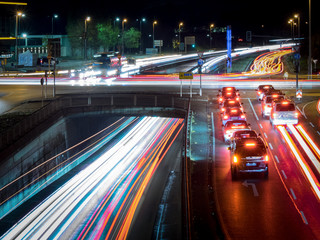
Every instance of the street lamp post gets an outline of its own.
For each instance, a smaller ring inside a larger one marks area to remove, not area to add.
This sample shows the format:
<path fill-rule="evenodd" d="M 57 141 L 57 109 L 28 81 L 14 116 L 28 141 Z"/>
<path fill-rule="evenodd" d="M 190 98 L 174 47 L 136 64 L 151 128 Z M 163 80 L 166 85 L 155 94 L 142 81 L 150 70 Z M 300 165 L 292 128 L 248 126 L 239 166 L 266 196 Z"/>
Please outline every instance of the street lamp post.
<path fill-rule="evenodd" d="M 154 27 L 157 23 L 157 21 L 154 21 L 153 24 L 153 48 L 155 48 L 154 41 Z"/>
<path fill-rule="evenodd" d="M 300 15 L 299 14 L 295 14 L 294 17 L 297 18 L 298 22 L 298 31 L 297 29 L 298 33 L 298 38 L 300 38 Z M 299 41 L 300 43 L 300 40 Z"/>
<path fill-rule="evenodd" d="M 91 19 L 90 17 L 86 17 L 85 20 L 85 25 L 84 40 L 84 60 L 87 60 L 87 21 L 88 23 Z"/>
<path fill-rule="evenodd" d="M 54 30 L 53 32 L 54 26 L 54 19 L 57 19 L 58 17 L 57 13 L 56 15 L 55 13 L 52 17 L 52 32 L 51 32 L 53 36 L 53 34 Z"/>
<path fill-rule="evenodd" d="M 122 56 L 124 53 L 124 23 L 127 22 L 127 19 L 123 19 L 122 22 Z"/>
<path fill-rule="evenodd" d="M 140 19 L 140 54 L 142 54 L 142 22 L 145 22 L 146 20 L 147 19 L 144 18 Z"/>
<path fill-rule="evenodd" d="M 211 24 L 209 30 L 210 46 L 210 50 L 212 47 L 212 38 L 211 34 L 213 27 L 214 29 L 214 24 Z"/>
<path fill-rule="evenodd" d="M 308 23 L 309 27 L 309 46 L 308 63 L 308 69 L 309 75 L 311 78 L 312 80 L 312 69 L 311 52 L 311 43 L 312 45 L 311 36 L 311 0 L 309 0 L 309 19 Z"/>
<path fill-rule="evenodd" d="M 16 20 L 15 35 L 15 47 L 16 63 L 16 67 L 18 64 L 18 26 L 19 18 L 22 16 L 22 12 L 17 12 L 16 16 Z"/>
<path fill-rule="evenodd" d="M 181 31 L 181 27 L 183 26 L 183 22 L 180 22 L 179 25 L 179 52 L 180 54 L 180 49 L 181 37 L 181 33 L 180 35 Z"/>
<path fill-rule="evenodd" d="M 291 37 L 294 41 L 294 21 L 295 20 L 291 19 L 287 22 L 291 25 Z"/>

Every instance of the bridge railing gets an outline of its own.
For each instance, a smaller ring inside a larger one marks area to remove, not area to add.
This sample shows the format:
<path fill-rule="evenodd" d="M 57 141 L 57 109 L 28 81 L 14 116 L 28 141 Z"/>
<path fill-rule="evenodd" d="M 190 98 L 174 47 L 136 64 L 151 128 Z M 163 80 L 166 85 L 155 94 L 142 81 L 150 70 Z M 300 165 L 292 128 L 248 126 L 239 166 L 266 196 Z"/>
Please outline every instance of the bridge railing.
<path fill-rule="evenodd" d="M 82 111 L 107 111 L 111 109 L 115 112 L 131 114 L 135 112 L 141 112 L 141 115 L 145 110 L 154 111 L 182 110 L 186 111 L 188 107 L 188 103 L 186 98 L 179 98 L 174 96 L 164 95 L 133 94 L 103 94 L 99 95 L 95 94 L 96 95 L 74 95 L 64 96 L 51 101 L 47 104 L 25 118 L 1 134 L 0 139 L 0 152 L 6 149 L 16 141 L 40 124 L 44 122 L 58 112 L 58 111 L 65 110 L 64 112 L 72 112 L 72 108 L 81 108 Z"/>

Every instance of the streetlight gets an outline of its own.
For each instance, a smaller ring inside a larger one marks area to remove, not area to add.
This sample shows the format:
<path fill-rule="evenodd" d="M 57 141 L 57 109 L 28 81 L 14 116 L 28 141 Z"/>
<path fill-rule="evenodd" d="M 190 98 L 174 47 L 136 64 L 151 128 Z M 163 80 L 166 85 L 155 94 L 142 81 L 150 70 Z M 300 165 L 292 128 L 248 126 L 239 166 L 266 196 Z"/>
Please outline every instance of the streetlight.
<path fill-rule="evenodd" d="M 16 67 L 18 64 L 18 24 L 20 17 L 24 14 L 21 12 L 17 12 L 16 17 L 16 21 L 15 34 L 15 38 L 16 38 L 15 43 L 15 47 L 16 63 Z"/>
<path fill-rule="evenodd" d="M 114 24 L 114 29 L 115 27 L 116 22 L 119 22 L 120 20 L 120 18 L 118 16 L 116 19 L 115 17 Z"/>
<path fill-rule="evenodd" d="M 157 23 L 157 21 L 154 21 L 153 24 L 153 49 L 155 47 L 154 42 L 154 27 Z"/>
<path fill-rule="evenodd" d="M 147 19 L 144 18 L 140 19 L 140 54 L 142 54 L 142 22 L 145 22 L 146 20 Z"/>
<path fill-rule="evenodd" d="M 214 29 L 214 24 L 211 24 L 209 30 L 210 46 L 210 50 L 212 45 L 212 39 L 211 34 L 213 27 Z"/>
<path fill-rule="evenodd" d="M 25 38 L 25 46 L 27 47 L 28 44 L 26 43 L 28 42 L 27 39 L 27 35 L 28 34 L 24 33 L 23 32 L 22 37 Z"/>
<path fill-rule="evenodd" d="M 56 15 L 55 13 L 52 17 L 52 34 L 53 36 L 54 23 L 54 19 L 57 19 L 58 17 L 57 13 Z"/>
<path fill-rule="evenodd" d="M 91 19 L 91 17 L 86 17 L 85 20 L 85 25 L 84 40 L 84 60 L 87 60 L 87 21 L 88 23 Z"/>
<path fill-rule="evenodd" d="M 122 56 L 124 53 L 124 23 L 128 21 L 127 20 L 126 18 L 122 20 Z"/>
<path fill-rule="evenodd" d="M 180 22 L 179 25 L 179 54 L 180 52 L 180 41 L 181 43 L 180 39 L 181 27 L 183 26 L 183 22 Z"/>

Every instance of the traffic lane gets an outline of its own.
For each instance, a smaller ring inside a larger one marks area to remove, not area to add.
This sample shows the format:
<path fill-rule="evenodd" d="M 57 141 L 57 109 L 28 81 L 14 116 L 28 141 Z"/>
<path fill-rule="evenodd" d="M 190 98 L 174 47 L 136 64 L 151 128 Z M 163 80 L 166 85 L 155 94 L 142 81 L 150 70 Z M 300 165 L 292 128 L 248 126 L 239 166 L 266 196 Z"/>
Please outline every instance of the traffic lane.
<path fill-rule="evenodd" d="M 307 126 L 304 127 L 312 127 L 313 131 L 308 131 L 315 136 L 315 141 L 320 135 L 320 118 L 319 114 L 317 110 L 317 105 L 318 101 L 317 99 L 313 99 L 306 103 L 300 104 L 298 104 L 299 110 L 303 118 L 305 123 L 307 123 Z M 316 135 L 313 134 L 315 131 Z"/>
<path fill-rule="evenodd" d="M 230 162 L 230 154 L 227 149 L 227 145 L 223 142 L 220 114 L 216 111 L 214 115 L 215 127 L 215 159 L 214 170 L 216 195 L 220 219 L 227 235 L 232 238 L 256 239 L 259 235 L 259 239 L 284 238 L 304 239 L 305 236 L 312 236 L 302 221 L 293 204 L 290 204 L 290 198 L 284 188 L 272 162 L 270 162 L 269 168 L 269 179 L 264 179 L 262 175 L 258 174 L 245 174 L 237 181 L 231 181 Z M 248 120 L 252 125 L 253 129 L 258 130 L 258 126 L 252 114 L 248 113 Z M 245 103 L 244 110 L 248 112 L 251 111 Z M 292 226 L 298 226 L 293 232 Z"/>
<path fill-rule="evenodd" d="M 318 199 L 311 188 L 310 184 L 293 154 L 285 142 L 278 129 L 272 127 L 268 118 L 262 118 L 260 102 L 253 100 L 252 101 L 255 111 L 259 119 L 259 126 L 261 131 L 269 146 L 269 152 L 271 152 L 273 163 L 284 187 L 287 193 L 290 197 L 292 203 L 295 207 L 297 212 L 300 216 L 303 223 L 305 225 L 310 229 L 315 236 L 319 236 L 320 222 L 319 224 L 320 214 L 320 207 Z M 304 119 L 301 115 L 299 119 L 300 124 L 304 124 Z"/>

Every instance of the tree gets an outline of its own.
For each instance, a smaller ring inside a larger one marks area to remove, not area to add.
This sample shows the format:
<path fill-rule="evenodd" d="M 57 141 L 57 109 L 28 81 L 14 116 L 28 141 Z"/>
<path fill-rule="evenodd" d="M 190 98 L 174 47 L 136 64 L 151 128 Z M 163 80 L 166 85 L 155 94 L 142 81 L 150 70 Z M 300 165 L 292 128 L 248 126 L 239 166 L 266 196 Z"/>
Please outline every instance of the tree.
<path fill-rule="evenodd" d="M 110 48 L 115 48 L 115 45 L 116 47 L 118 41 L 119 29 L 117 28 L 111 27 L 113 26 L 109 23 L 105 24 L 101 23 L 99 25 L 98 23 L 96 27 L 97 29 L 99 42 L 100 44 L 104 49 L 105 52 L 105 50 L 109 51 Z"/>
<path fill-rule="evenodd" d="M 67 33 L 71 47 L 72 55 L 75 55 L 75 51 L 80 49 L 83 47 L 82 42 L 83 44 L 83 39 L 84 29 L 83 22 L 78 21 L 74 21 L 70 20 L 72 21 L 68 21 L 66 28 Z"/>
<path fill-rule="evenodd" d="M 141 34 L 139 30 L 138 32 L 135 28 L 130 28 L 130 29 L 124 32 L 124 41 L 125 47 L 130 49 L 139 48 L 139 42 Z"/>

